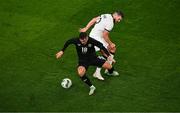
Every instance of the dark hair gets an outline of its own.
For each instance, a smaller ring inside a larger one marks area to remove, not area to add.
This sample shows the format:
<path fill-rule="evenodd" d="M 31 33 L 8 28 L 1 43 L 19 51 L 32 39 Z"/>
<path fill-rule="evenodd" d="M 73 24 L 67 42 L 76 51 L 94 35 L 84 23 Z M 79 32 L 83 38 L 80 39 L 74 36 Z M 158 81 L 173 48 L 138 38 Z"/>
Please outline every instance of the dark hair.
<path fill-rule="evenodd" d="M 122 11 L 119 10 L 114 12 L 116 13 L 123 18 L 124 18 L 124 15 Z"/>
<path fill-rule="evenodd" d="M 86 38 L 88 36 L 86 32 L 82 32 L 79 34 L 79 38 L 82 39 Z"/>

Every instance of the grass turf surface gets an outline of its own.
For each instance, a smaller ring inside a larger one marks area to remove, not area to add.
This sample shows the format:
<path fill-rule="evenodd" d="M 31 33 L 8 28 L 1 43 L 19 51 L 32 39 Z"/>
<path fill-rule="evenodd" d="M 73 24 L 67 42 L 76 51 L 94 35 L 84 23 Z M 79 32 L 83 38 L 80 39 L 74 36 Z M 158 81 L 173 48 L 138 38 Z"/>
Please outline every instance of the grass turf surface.
<path fill-rule="evenodd" d="M 180 53 L 180 24 L 179 20 L 180 16 L 180 0 L 118 0 L 114 1 L 110 0 L 73 0 L 69 1 L 65 0 L 0 0 L 0 89 L 0 111 L 89 111 L 87 112 L 96 111 L 159 111 L 180 111 Z M 118 51 L 116 55 L 117 64 L 115 66 L 120 73 L 120 77 L 105 77 L 105 82 L 98 81 L 91 76 L 95 68 L 89 68 L 88 75 L 97 88 L 95 96 L 88 96 L 88 89 L 77 76 L 76 71 L 77 57 L 74 47 L 70 46 L 61 60 L 57 61 L 54 56 L 68 38 L 78 35 L 77 29 L 84 26 L 93 17 L 103 13 L 111 12 L 120 8 L 125 14 L 125 18 L 123 22 L 116 26 L 111 34 L 112 40 L 116 42 Z M 61 89 L 59 81 L 68 76 L 73 82 L 73 87 L 68 90 Z"/>

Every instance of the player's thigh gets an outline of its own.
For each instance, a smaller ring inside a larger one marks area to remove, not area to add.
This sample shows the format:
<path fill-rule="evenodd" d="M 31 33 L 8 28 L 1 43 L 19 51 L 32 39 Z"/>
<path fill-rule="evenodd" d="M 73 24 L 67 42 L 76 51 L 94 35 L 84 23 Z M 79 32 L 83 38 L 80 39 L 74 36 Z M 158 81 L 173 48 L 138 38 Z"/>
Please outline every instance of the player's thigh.
<path fill-rule="evenodd" d="M 111 69 L 112 67 L 112 65 L 107 61 L 101 66 L 105 69 Z"/>
<path fill-rule="evenodd" d="M 102 67 L 103 65 L 103 64 L 107 61 L 102 58 L 96 57 L 98 58 L 94 58 L 91 62 L 90 60 L 92 66 Z"/>
<path fill-rule="evenodd" d="M 85 75 L 84 74 L 86 73 L 86 68 L 83 66 L 78 66 L 77 71 L 78 71 L 78 75 L 81 77 Z"/>

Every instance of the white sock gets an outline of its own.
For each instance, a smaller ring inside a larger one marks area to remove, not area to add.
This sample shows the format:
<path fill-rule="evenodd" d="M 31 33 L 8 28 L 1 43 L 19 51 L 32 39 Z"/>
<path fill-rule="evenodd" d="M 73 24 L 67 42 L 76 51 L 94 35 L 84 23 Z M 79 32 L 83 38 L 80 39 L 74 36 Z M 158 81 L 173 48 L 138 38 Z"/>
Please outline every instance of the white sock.
<path fill-rule="evenodd" d="M 114 57 L 114 55 L 112 54 L 110 54 L 113 59 Z M 112 61 L 110 61 L 109 62 L 112 66 Z"/>
<path fill-rule="evenodd" d="M 101 74 L 101 70 L 102 68 L 97 67 L 95 73 L 97 74 Z"/>

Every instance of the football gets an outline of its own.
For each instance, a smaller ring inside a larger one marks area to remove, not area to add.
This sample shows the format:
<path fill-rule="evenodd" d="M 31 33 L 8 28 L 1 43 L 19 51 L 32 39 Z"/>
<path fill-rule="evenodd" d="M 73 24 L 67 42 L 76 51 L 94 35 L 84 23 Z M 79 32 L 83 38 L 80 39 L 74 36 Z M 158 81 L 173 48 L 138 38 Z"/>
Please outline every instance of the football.
<path fill-rule="evenodd" d="M 68 78 L 64 78 L 61 82 L 61 86 L 66 89 L 70 88 L 72 85 L 72 81 Z"/>

